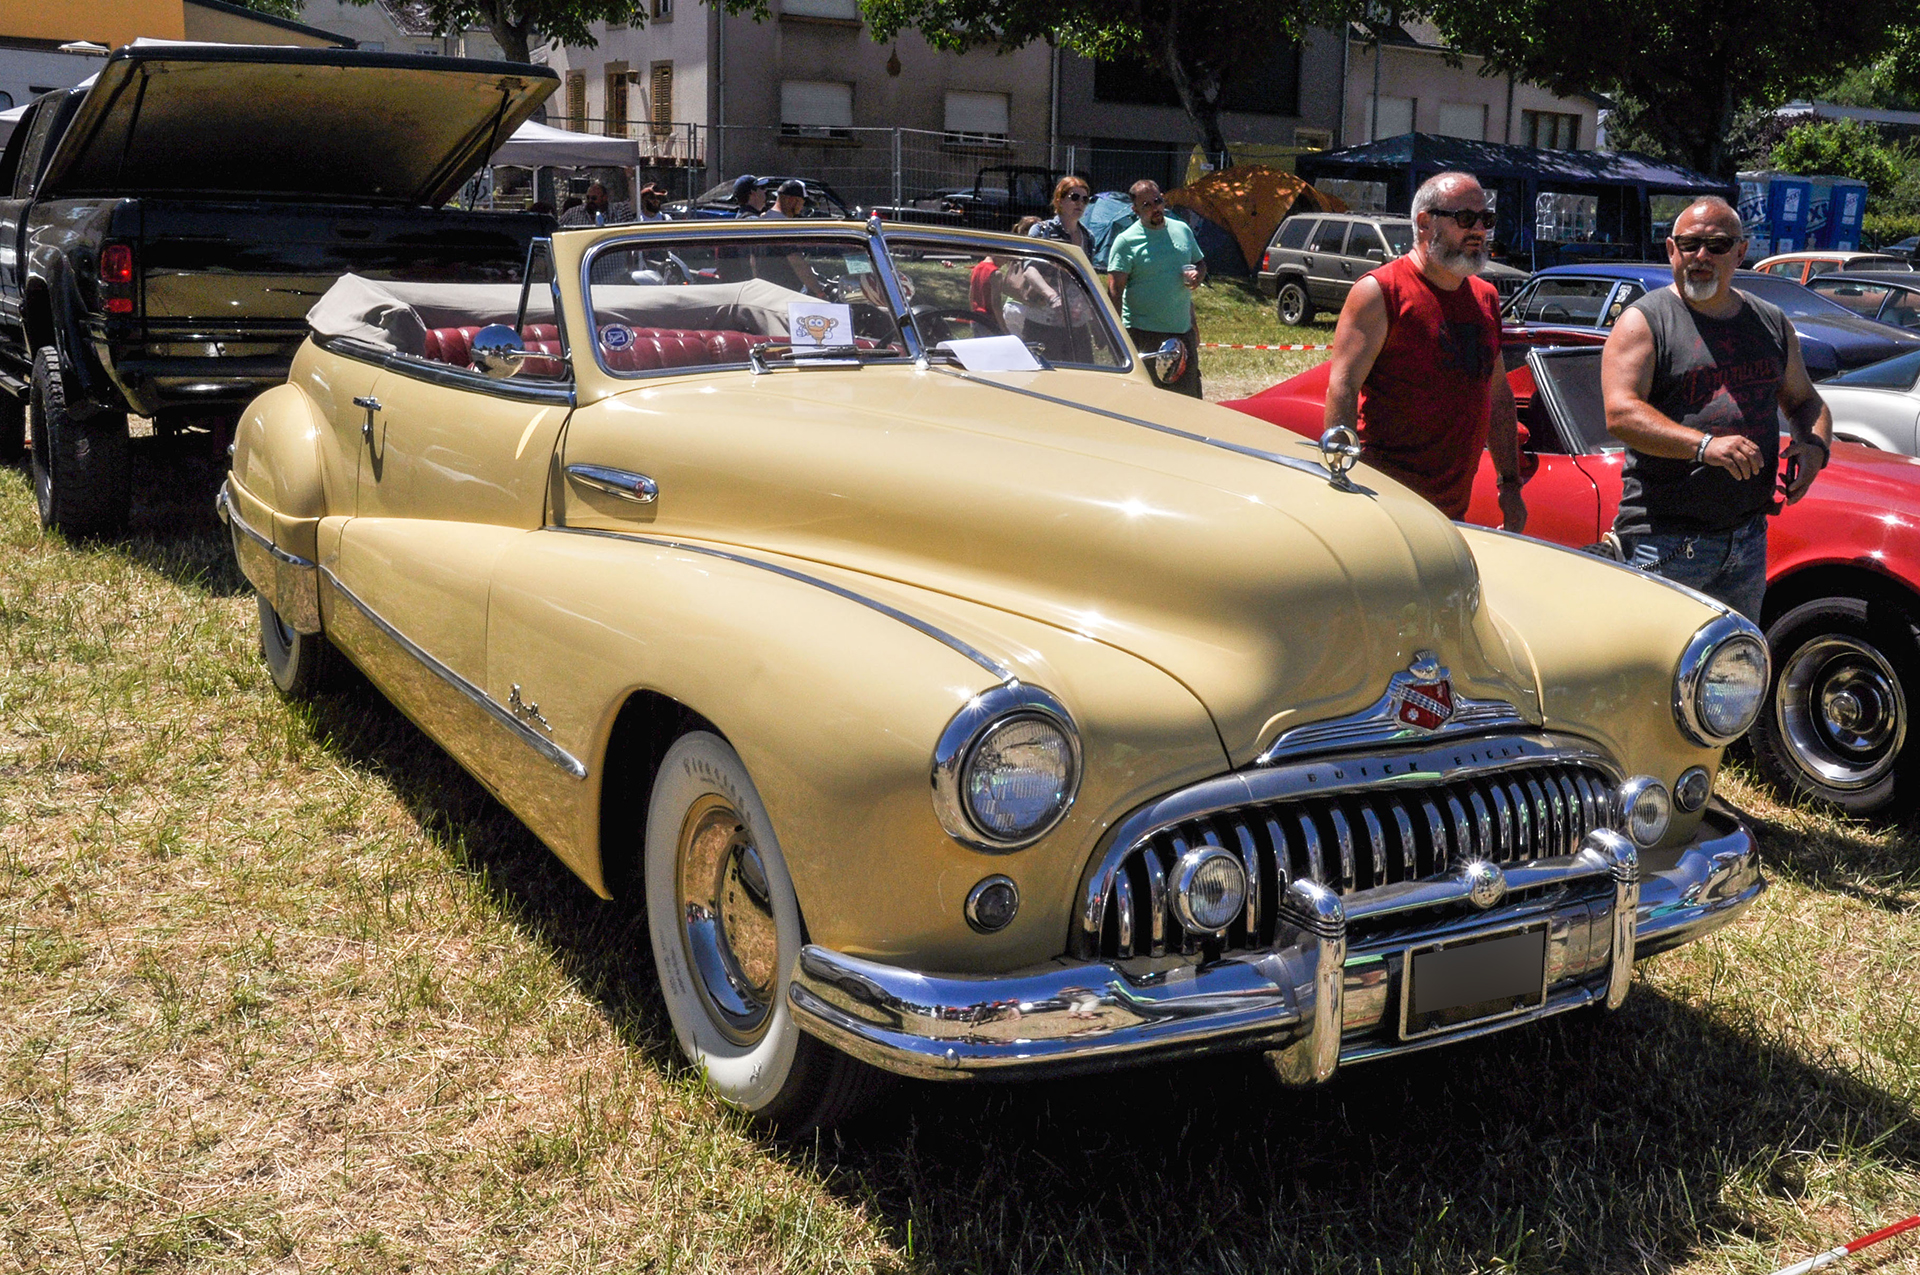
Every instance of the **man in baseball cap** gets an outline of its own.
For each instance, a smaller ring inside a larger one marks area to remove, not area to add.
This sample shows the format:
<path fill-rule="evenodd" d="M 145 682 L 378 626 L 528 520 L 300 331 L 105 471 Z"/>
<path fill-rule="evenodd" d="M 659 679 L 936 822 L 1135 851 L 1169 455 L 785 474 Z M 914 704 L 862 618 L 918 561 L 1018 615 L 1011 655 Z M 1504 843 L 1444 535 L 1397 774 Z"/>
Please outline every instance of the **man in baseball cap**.
<path fill-rule="evenodd" d="M 754 217 L 760 215 L 766 205 L 766 193 L 756 177 L 750 174 L 743 174 L 734 181 L 732 195 L 737 208 L 736 217 Z"/>

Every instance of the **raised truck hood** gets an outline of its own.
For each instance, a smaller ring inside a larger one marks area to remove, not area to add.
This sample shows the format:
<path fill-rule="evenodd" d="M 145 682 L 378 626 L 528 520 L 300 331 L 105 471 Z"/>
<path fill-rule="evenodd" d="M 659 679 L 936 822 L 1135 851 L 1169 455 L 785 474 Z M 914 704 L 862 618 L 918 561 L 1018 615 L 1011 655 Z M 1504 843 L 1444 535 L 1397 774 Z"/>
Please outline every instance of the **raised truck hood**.
<path fill-rule="evenodd" d="M 1051 404 L 944 373 L 872 366 L 853 377 L 796 373 L 657 381 L 575 413 L 564 460 L 620 467 L 653 475 L 661 493 L 653 520 L 637 527 L 617 505 L 569 493 L 567 522 L 751 546 L 865 573 L 881 595 L 911 612 L 909 593 L 887 594 L 886 581 L 990 604 L 1129 651 L 1181 680 L 1211 712 L 1233 763 L 1243 765 L 1291 728 L 1370 707 L 1420 651 L 1433 651 L 1451 672 L 1455 697 L 1505 701 L 1537 723 L 1536 686 L 1479 602 L 1478 569 L 1458 532 L 1425 501 L 1368 473 L 1370 493 L 1337 491 L 1317 466 L 1318 452 L 1256 421 L 1110 373 L 1057 373 L 999 378 L 1071 401 Z M 1300 468 L 1155 431 L 1098 409 L 1297 459 Z"/>
<path fill-rule="evenodd" d="M 169 44 L 127 46 L 109 56 L 48 165 L 39 196 L 127 195 L 424 206 L 443 204 L 558 85 L 556 73 L 545 67 L 515 63 L 330 49 L 220 45 Z"/>

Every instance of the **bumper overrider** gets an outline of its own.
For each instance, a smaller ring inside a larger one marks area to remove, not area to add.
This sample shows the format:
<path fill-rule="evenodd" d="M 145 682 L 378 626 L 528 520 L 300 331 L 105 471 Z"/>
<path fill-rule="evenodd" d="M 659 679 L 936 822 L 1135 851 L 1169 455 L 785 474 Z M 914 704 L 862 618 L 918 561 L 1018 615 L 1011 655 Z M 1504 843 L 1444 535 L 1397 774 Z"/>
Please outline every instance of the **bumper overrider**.
<path fill-rule="evenodd" d="M 1584 832 L 1574 852 L 1504 866 L 1507 904 L 1480 912 L 1471 905 L 1479 864 L 1465 862 L 1449 875 L 1342 895 L 1312 880 L 1294 880 L 1279 900 L 1271 945 L 1206 958 L 1064 959 L 1037 970 L 987 977 L 926 974 L 807 945 L 798 958 L 789 998 L 799 1026 L 836 1048 L 888 1071 L 929 1079 L 1025 1078 L 1111 1068 L 1209 1052 L 1263 1050 L 1281 1081 L 1306 1085 L 1328 1080 L 1339 1066 L 1466 1039 L 1585 1006 L 1617 1007 L 1625 997 L 1634 961 L 1691 941 L 1736 918 L 1765 889 L 1752 836 L 1734 813 L 1716 800 L 1707 806 L 1696 836 L 1663 869 L 1649 870 L 1628 838 L 1601 826 Z M 1456 1022 L 1417 1012 L 1407 972 L 1425 954 L 1508 938 L 1544 945 L 1545 974 L 1542 988 Z"/>

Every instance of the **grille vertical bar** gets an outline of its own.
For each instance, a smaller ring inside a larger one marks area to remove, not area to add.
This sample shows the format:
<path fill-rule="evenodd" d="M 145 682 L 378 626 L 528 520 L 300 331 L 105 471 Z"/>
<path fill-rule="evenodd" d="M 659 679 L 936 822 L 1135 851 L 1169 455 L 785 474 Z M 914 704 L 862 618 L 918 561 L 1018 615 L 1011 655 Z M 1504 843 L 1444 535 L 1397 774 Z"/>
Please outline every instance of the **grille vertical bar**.
<path fill-rule="evenodd" d="M 1290 883 L 1303 876 L 1342 894 L 1442 875 L 1477 857 L 1507 864 L 1572 853 L 1585 833 L 1597 827 L 1618 828 L 1610 781 L 1599 770 L 1578 761 L 1558 761 L 1469 776 L 1429 786 L 1297 797 L 1199 814 L 1144 839 L 1113 869 L 1099 942 L 1101 954 L 1123 957 L 1195 952 L 1215 942 L 1242 948 L 1264 947 L 1277 937 L 1279 906 Z M 1250 885 L 1244 915 L 1218 941 L 1187 934 L 1172 915 L 1168 878 L 1170 863 L 1197 845 L 1218 845 L 1239 857 Z"/>

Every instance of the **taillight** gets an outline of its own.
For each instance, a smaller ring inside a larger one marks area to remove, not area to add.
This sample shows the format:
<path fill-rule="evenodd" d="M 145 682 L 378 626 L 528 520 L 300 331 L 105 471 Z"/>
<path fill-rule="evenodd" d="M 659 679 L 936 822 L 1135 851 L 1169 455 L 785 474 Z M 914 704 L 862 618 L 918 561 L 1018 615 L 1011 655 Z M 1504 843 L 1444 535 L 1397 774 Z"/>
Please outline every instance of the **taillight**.
<path fill-rule="evenodd" d="M 1263 271 L 1271 271 L 1271 251 L 1269 250 L 1263 254 L 1261 269 Z"/>
<path fill-rule="evenodd" d="M 99 274 L 104 296 L 104 308 L 110 314 L 132 314 L 134 307 L 131 293 L 134 279 L 133 251 L 127 244 L 110 244 L 103 247 L 100 255 Z"/>

